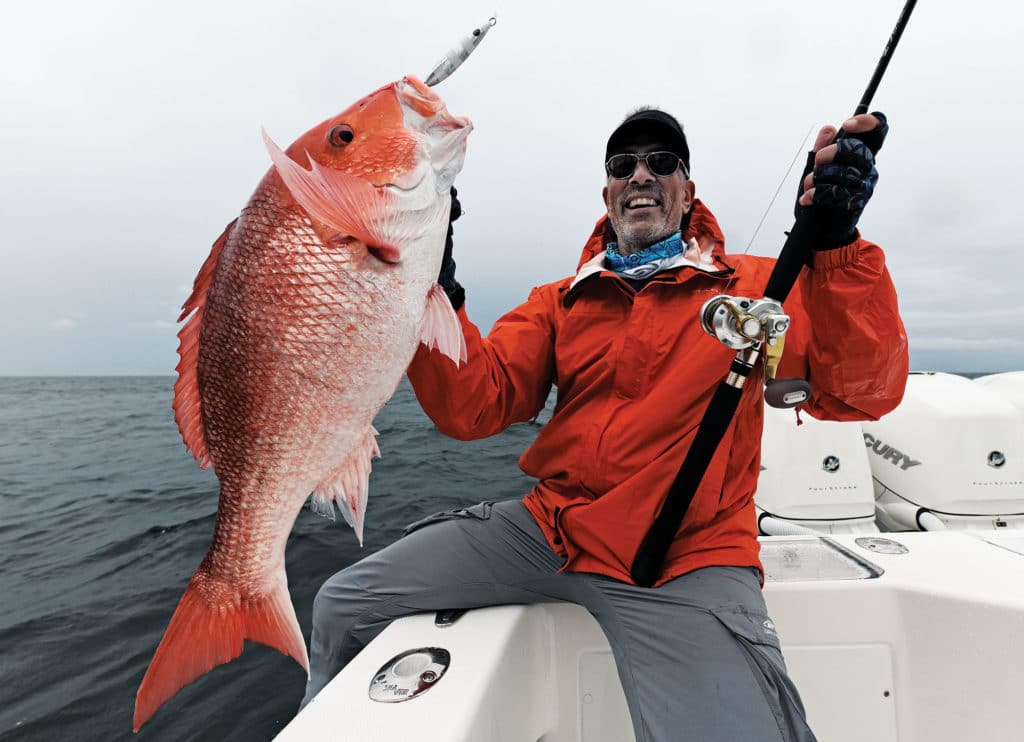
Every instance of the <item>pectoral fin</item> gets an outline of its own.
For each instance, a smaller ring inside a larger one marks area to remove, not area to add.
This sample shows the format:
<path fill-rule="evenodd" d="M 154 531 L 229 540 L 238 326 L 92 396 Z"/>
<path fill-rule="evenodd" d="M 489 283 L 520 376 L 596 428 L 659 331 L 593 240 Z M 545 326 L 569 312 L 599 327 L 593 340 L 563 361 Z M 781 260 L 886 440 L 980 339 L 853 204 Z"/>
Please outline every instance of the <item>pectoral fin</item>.
<path fill-rule="evenodd" d="M 344 235 L 352 236 L 387 256 L 388 262 L 399 262 L 403 249 L 425 234 L 438 230 L 447 216 L 447 199 L 428 197 L 425 190 L 417 189 L 415 193 L 401 193 L 397 195 L 384 186 L 378 187 L 363 179 L 340 170 L 322 166 L 307 154 L 310 166 L 308 170 L 290 158 L 263 132 L 264 141 L 276 169 L 294 199 L 311 217 Z"/>

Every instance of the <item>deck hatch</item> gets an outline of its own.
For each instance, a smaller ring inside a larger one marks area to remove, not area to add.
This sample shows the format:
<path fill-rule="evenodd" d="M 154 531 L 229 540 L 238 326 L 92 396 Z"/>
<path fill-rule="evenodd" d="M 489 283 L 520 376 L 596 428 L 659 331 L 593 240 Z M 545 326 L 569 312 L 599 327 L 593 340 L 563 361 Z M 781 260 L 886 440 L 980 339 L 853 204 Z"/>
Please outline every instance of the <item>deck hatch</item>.
<path fill-rule="evenodd" d="M 766 580 L 776 582 L 871 579 L 879 577 L 885 570 L 860 557 L 838 543 L 827 538 L 799 538 L 774 538 L 762 540 L 760 557 L 765 570 Z"/>

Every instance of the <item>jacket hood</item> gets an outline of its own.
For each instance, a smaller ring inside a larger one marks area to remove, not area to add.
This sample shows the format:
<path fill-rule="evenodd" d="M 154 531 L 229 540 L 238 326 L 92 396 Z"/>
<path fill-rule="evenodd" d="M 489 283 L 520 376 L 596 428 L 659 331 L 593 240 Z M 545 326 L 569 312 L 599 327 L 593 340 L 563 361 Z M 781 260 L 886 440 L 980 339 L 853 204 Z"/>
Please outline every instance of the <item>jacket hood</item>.
<path fill-rule="evenodd" d="M 712 256 L 724 256 L 724 236 L 715 217 L 708 208 L 700 199 L 695 199 L 689 226 L 683 235 L 684 242 L 694 237 L 704 252 L 710 244 Z M 599 253 L 604 251 L 606 243 L 614 239 L 614 232 L 606 213 L 597 222 L 585 244 L 577 268 L 577 272 L 583 264 L 592 259 Z"/>

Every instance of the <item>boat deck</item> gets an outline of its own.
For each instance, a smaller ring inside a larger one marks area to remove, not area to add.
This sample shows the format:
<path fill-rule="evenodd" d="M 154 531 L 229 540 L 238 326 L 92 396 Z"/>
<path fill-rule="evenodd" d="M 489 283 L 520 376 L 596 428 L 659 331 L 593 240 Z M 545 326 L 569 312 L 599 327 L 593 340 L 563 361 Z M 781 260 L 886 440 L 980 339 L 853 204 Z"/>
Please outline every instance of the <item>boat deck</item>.
<path fill-rule="evenodd" d="M 970 739 L 1018 741 L 1023 735 L 1017 713 L 1024 675 L 1024 561 L 1019 538 L 942 532 L 885 534 L 869 537 L 763 537 L 762 554 L 768 576 L 765 594 L 793 678 L 803 697 L 811 726 L 823 742 L 909 742 L 955 742 Z M 396 621 L 362 652 L 278 737 L 279 742 L 335 738 L 341 729 L 346 738 L 365 740 L 580 742 L 620 742 L 634 738 L 609 646 L 595 621 L 582 609 L 569 603 L 530 606 L 502 606 L 469 612 L 448 628 L 435 627 L 433 613 Z M 369 698 L 368 687 L 383 665 L 398 654 L 422 647 L 443 647 L 452 655 L 449 669 L 425 694 L 401 703 L 378 703 Z"/>

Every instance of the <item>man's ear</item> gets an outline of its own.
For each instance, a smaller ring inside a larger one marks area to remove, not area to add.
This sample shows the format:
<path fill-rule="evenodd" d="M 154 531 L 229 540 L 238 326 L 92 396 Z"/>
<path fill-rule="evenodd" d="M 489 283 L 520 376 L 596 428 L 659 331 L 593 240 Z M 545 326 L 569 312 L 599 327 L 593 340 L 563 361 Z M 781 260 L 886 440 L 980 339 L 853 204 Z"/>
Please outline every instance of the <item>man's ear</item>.
<path fill-rule="evenodd" d="M 606 208 L 610 211 L 610 204 L 608 194 L 608 187 L 604 186 L 602 190 L 602 198 L 605 204 Z"/>
<path fill-rule="evenodd" d="M 687 211 L 691 210 L 695 200 L 695 183 L 691 180 L 687 180 L 685 184 L 685 189 L 688 196 L 688 202 L 686 208 Z"/>

